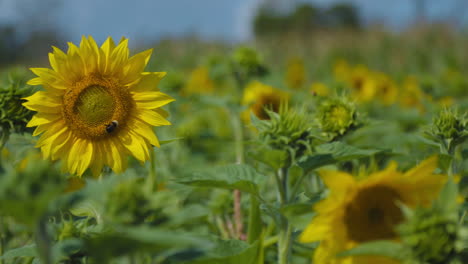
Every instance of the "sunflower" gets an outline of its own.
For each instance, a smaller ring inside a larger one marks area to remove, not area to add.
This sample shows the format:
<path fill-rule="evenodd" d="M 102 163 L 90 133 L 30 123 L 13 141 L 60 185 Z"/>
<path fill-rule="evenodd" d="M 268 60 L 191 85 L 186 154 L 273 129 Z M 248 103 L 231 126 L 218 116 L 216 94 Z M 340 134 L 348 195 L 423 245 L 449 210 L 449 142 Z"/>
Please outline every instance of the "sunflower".
<path fill-rule="evenodd" d="M 248 84 L 244 91 L 244 94 L 242 100 L 242 105 L 246 105 L 250 108 L 242 114 L 242 118 L 243 116 L 244 121 L 250 120 L 250 112 L 252 112 L 260 119 L 264 120 L 269 119 L 268 113 L 264 109 L 270 109 L 270 110 L 278 113 L 281 103 L 289 100 L 289 96 L 287 93 L 280 90 L 264 84 L 258 81 L 253 81 Z"/>
<path fill-rule="evenodd" d="M 37 112 L 29 122 L 27 127 L 36 127 L 33 136 L 42 134 L 35 147 L 40 147 L 44 157 L 54 160 L 62 159 L 62 170 L 81 176 L 88 167 L 95 176 L 99 175 L 103 166 L 108 165 L 116 174 L 126 169 L 126 155 L 130 154 L 143 163 L 149 159 L 151 145 L 160 147 L 152 126 L 171 125 L 165 118 L 169 115 L 159 107 L 175 100 L 157 89 L 157 84 L 165 74 L 164 72 L 143 72 L 153 50 L 146 50 L 129 58 L 128 40 L 123 38 L 117 46 L 110 36 L 99 48 L 91 36 L 83 37 L 79 47 L 70 42 L 67 54 L 53 46 L 53 52 L 49 54 L 51 68 L 31 68 L 38 77 L 31 79 L 27 84 L 34 85 L 42 85 L 46 91 L 40 91 L 27 98 L 24 107 Z"/>
<path fill-rule="evenodd" d="M 326 185 L 330 190 L 330 195 L 315 206 L 315 210 L 318 214 L 306 228 L 300 236 L 300 242 L 307 242 L 321 241 L 314 254 L 314 263 L 327 264 L 375 264 L 398 263 L 391 259 L 375 256 L 355 256 L 344 258 L 334 257 L 337 253 L 350 249 L 358 245 L 369 241 L 386 239 L 391 240 L 398 239 L 394 228 L 403 221 L 403 214 L 397 203 L 401 202 L 410 207 L 427 206 L 436 198 L 440 189 L 446 181 L 446 175 L 432 175 L 437 166 L 437 157 L 431 157 L 405 173 L 398 172 L 396 163 L 392 162 L 385 170 L 374 173 L 361 180 L 357 180 L 346 172 L 322 171 L 320 175 Z"/>
<path fill-rule="evenodd" d="M 202 66 L 196 68 L 192 71 L 188 80 L 182 91 L 183 95 L 204 94 L 209 94 L 213 93 L 215 85 L 213 81 L 209 75 L 209 68 Z"/>
<path fill-rule="evenodd" d="M 299 89 L 304 86 L 304 85 L 306 81 L 306 72 L 303 60 L 299 58 L 293 58 L 288 61 L 287 68 L 285 76 L 285 81 L 289 88 L 295 89 Z"/>

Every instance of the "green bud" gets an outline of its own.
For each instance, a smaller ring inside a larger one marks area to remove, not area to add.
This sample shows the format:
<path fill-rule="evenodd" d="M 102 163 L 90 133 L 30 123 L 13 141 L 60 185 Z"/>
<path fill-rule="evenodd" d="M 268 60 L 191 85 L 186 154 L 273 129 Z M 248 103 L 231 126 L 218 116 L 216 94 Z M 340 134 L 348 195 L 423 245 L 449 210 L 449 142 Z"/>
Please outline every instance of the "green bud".
<path fill-rule="evenodd" d="M 240 47 L 234 51 L 231 61 L 232 61 L 233 70 L 237 80 L 241 83 L 242 87 L 249 79 L 256 77 L 261 77 L 267 73 L 267 69 L 264 65 L 260 57 L 256 51 L 250 48 L 246 47 Z"/>
<path fill-rule="evenodd" d="M 456 110 L 445 108 L 433 119 L 433 123 L 431 129 L 426 134 L 432 139 L 442 144 L 450 153 L 454 149 L 456 145 L 461 144 L 468 136 L 468 120 L 466 117 L 466 113 L 462 115 L 458 114 L 458 111 Z"/>
<path fill-rule="evenodd" d="M 143 179 L 129 179 L 117 184 L 108 195 L 106 205 L 106 213 L 109 220 L 124 224 L 140 224 L 146 221 L 148 215 L 150 203 L 150 198 L 146 193 L 142 191 L 144 183 Z"/>
<path fill-rule="evenodd" d="M 34 150 L 29 152 L 26 157 L 16 163 L 12 160 L 7 160 L 2 164 L 4 171 L 0 178 L 0 211 L 12 216 L 18 221 L 29 225 L 33 225 L 37 219 L 46 213 L 52 207 L 52 202 L 62 195 L 66 186 L 66 180 L 55 166 L 47 160 L 44 160 L 39 152 Z"/>
<path fill-rule="evenodd" d="M 293 162 L 305 154 L 309 154 L 313 151 L 311 149 L 313 137 L 312 134 L 312 121 L 310 116 L 302 109 L 298 110 L 293 108 L 290 108 L 286 105 L 282 104 L 278 113 L 265 109 L 270 118 L 266 120 L 260 120 L 252 115 L 253 122 L 259 132 L 259 138 L 262 143 L 273 149 L 285 151 L 289 156 L 289 161 Z"/>
<path fill-rule="evenodd" d="M 26 124 L 33 117 L 34 112 L 27 109 L 22 105 L 25 102 L 22 98 L 32 95 L 33 89 L 23 83 L 23 77 L 12 73 L 9 79 L 4 83 L 0 83 L 0 147 L 3 146 L 8 139 L 9 135 L 14 132 L 21 133 L 27 131 Z"/>
<path fill-rule="evenodd" d="M 445 215 L 435 208 L 419 208 L 412 211 L 411 215 L 407 215 L 407 220 L 399 226 L 398 230 L 401 236 L 402 241 L 409 250 L 409 258 L 407 263 L 425 263 L 430 264 L 457 263 L 451 261 L 457 261 L 456 256 L 457 250 L 456 246 L 458 237 L 458 228 L 457 217 L 452 215 Z"/>
<path fill-rule="evenodd" d="M 316 120 L 318 124 L 324 135 L 332 140 L 340 136 L 342 136 L 349 131 L 358 127 L 359 125 L 357 118 L 357 112 L 355 106 L 344 98 L 331 98 L 325 100 L 321 102 L 316 113 Z"/>

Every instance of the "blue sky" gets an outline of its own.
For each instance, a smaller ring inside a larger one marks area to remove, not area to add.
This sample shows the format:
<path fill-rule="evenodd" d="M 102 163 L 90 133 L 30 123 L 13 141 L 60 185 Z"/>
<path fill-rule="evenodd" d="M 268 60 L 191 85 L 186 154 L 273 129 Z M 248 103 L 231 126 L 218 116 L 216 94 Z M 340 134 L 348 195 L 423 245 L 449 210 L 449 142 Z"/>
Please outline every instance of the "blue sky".
<path fill-rule="evenodd" d="M 78 41 L 82 35 L 93 35 L 98 41 L 102 41 L 109 35 L 119 39 L 122 35 L 140 41 L 155 40 L 168 35 L 176 36 L 188 33 L 195 33 L 207 38 L 241 41 L 250 38 L 250 21 L 261 0 L 146 0 L 55 0 L 59 3 L 53 11 L 40 17 L 34 21 L 35 25 L 54 25 L 71 41 Z M 402 28 L 413 20 L 412 1 L 408 0 L 349 0 L 359 7 L 363 16 L 366 21 L 380 21 L 395 29 Z M 43 0 L 0 0 L 0 23 L 23 23 L 23 17 L 35 10 L 28 10 L 31 2 Z M 453 16 L 456 4 L 463 0 L 428 0 L 428 14 L 431 19 L 440 19 Z M 326 6 L 339 0 L 276 0 L 284 2 L 314 2 L 322 6 Z M 18 2 L 23 4 L 18 7 Z M 22 27 L 28 28 L 28 25 Z"/>

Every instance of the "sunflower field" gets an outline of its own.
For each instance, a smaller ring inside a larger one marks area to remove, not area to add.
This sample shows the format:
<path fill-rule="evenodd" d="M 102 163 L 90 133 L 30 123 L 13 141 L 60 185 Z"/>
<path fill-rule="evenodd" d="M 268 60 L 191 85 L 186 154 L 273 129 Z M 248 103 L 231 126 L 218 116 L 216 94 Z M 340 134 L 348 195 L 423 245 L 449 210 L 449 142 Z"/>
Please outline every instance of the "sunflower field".
<path fill-rule="evenodd" d="M 459 264 L 468 263 L 468 67 L 468 36 L 442 27 L 428 27 L 395 33 L 379 30 L 316 32 L 311 35 L 297 34 L 263 35 L 248 43 L 231 44 L 186 38 L 161 41 L 149 49 L 130 50 L 132 39 L 115 40 L 110 37 L 100 44 L 88 35 L 62 49 L 51 45 L 47 60 L 31 65 L 21 64 L 0 69 L 0 264 L 19 263 L 102 263 L 287 264 Z"/>

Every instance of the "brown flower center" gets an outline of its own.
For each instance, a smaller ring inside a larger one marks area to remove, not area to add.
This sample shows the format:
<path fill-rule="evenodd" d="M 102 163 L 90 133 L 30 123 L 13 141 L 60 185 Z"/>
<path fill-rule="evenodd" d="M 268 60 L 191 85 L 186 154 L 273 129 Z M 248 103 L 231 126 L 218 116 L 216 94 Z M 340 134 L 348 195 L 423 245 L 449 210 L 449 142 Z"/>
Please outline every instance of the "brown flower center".
<path fill-rule="evenodd" d="M 378 185 L 365 188 L 359 191 L 345 209 L 344 220 L 348 236 L 353 240 L 357 242 L 364 242 L 374 240 L 387 239 L 391 239 L 395 237 L 394 227 L 403 220 L 403 216 L 401 210 L 396 204 L 401 198 L 397 191 L 387 186 L 380 186 Z"/>
<path fill-rule="evenodd" d="M 71 89 L 67 90 L 63 98 L 63 102 L 62 113 L 68 127 L 80 138 L 93 139 L 98 139 L 110 136 L 116 135 L 121 127 L 125 126 L 127 118 L 134 105 L 134 102 L 131 95 L 127 89 L 119 85 L 115 80 L 97 75 L 89 75 L 82 80 L 77 82 Z M 113 129 L 108 129 L 109 126 L 114 126 Z M 119 128 L 115 128 L 117 123 Z"/>

